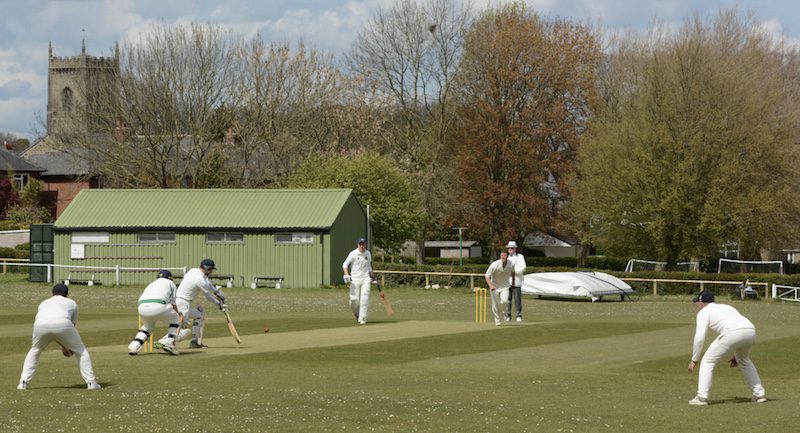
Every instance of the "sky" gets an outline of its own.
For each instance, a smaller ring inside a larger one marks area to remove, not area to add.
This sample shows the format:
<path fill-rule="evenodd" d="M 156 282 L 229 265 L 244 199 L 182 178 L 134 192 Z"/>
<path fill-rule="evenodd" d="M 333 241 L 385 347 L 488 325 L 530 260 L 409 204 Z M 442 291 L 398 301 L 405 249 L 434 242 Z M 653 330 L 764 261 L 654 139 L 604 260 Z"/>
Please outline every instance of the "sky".
<path fill-rule="evenodd" d="M 115 42 L 134 40 L 154 23 L 214 23 L 230 29 L 247 38 L 259 33 L 268 41 L 302 41 L 338 55 L 345 52 L 360 30 L 378 8 L 390 8 L 395 0 L 66 0 L 0 0 L 0 133 L 9 133 L 33 140 L 42 129 L 41 120 L 46 117 L 48 45 L 51 41 L 55 57 L 80 55 L 81 41 L 85 39 L 87 53 L 96 56 L 111 56 Z M 721 8 L 736 7 L 754 12 L 764 29 L 778 37 L 783 36 L 791 43 L 800 46 L 800 1 L 791 0 L 525 0 L 526 4 L 542 16 L 568 18 L 601 26 L 611 31 L 645 30 L 655 18 L 669 26 L 676 27 L 692 15 L 712 16 Z M 476 9 L 507 2 L 502 0 L 471 0 Z"/>

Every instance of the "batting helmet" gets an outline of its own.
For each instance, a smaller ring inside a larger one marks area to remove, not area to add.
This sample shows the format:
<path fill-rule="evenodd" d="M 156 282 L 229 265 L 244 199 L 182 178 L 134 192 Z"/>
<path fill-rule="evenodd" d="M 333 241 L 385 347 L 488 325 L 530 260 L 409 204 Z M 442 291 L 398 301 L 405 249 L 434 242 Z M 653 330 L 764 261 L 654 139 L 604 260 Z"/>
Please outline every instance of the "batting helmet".
<path fill-rule="evenodd" d="M 201 261 L 200 266 L 202 268 L 209 270 L 215 269 L 215 264 L 213 260 L 207 258 Z"/>

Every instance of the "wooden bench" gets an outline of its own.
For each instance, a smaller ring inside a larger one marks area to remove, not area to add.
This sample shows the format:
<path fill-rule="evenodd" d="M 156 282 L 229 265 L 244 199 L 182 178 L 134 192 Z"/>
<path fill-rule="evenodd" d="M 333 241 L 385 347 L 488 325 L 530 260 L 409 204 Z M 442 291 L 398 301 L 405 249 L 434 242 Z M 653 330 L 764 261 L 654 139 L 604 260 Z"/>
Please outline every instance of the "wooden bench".
<path fill-rule="evenodd" d="M 234 275 L 230 274 L 220 274 L 212 273 L 208 278 L 213 282 L 220 282 L 225 284 L 226 288 L 230 288 L 234 286 L 233 285 Z"/>
<path fill-rule="evenodd" d="M 255 289 L 259 287 L 270 287 L 280 289 L 282 286 L 283 276 L 256 276 L 251 284 L 251 288 Z"/>
<path fill-rule="evenodd" d="M 63 283 L 68 286 L 71 284 L 79 284 L 91 286 L 103 284 L 99 279 L 97 279 L 94 272 L 80 271 L 75 271 L 76 274 L 80 273 L 83 274 L 90 274 L 90 278 L 73 278 L 72 272 L 68 273 L 67 279 Z"/>

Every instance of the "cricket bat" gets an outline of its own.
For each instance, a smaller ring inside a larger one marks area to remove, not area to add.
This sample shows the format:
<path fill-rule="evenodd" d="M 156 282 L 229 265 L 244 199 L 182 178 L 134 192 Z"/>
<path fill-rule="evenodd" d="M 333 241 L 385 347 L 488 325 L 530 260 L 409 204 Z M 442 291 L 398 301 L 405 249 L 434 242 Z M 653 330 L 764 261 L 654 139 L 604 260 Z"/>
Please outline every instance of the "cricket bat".
<path fill-rule="evenodd" d="M 387 314 L 388 315 L 390 316 L 394 314 L 393 308 L 391 306 L 383 291 L 382 290 L 380 285 L 376 283 L 376 287 L 377 287 L 380 293 L 380 297 Z"/>
<path fill-rule="evenodd" d="M 234 338 L 238 344 L 241 344 L 241 340 L 228 312 L 227 313 L 227 309 L 222 310 L 226 318 L 228 327 L 231 334 Z"/>

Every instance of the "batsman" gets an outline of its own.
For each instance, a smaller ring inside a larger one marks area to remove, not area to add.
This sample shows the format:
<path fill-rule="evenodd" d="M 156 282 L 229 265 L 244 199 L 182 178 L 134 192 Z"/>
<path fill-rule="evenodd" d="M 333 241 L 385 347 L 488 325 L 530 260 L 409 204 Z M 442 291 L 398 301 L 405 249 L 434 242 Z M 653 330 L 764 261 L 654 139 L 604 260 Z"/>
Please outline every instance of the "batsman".
<path fill-rule="evenodd" d="M 369 302 L 369 297 L 372 281 L 375 277 L 371 264 L 372 262 L 371 254 L 367 249 L 367 241 L 364 237 L 357 240 L 357 248 L 350 252 L 343 264 L 343 279 L 345 284 L 349 284 L 350 289 L 349 296 L 349 301 L 351 309 L 356 319 L 358 324 L 365 325 L 367 321 Z"/>
<path fill-rule="evenodd" d="M 199 268 L 194 268 L 187 271 L 177 289 L 176 304 L 178 311 L 185 321 L 189 321 L 192 326 L 191 331 L 183 328 L 175 339 L 176 343 L 186 339 L 191 334 L 190 348 L 208 348 L 202 341 L 205 313 L 202 304 L 193 306 L 193 301 L 200 291 L 211 302 L 221 310 L 227 308 L 223 291 L 214 286 L 208 278 L 215 268 L 215 262 L 208 258 L 201 261 Z M 153 345 L 162 350 L 161 345 L 157 343 Z"/>

